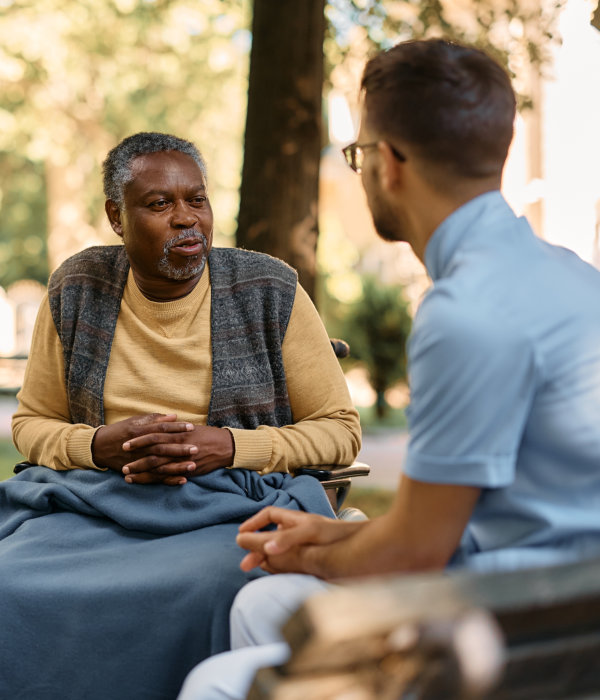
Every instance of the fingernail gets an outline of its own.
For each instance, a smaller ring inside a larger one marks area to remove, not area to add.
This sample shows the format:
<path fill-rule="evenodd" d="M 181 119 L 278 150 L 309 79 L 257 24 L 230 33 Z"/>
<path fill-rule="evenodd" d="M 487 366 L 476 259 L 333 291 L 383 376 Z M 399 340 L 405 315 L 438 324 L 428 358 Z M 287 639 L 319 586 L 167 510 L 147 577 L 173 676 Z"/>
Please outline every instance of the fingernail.
<path fill-rule="evenodd" d="M 190 454 L 194 454 L 198 452 L 198 448 L 196 446 L 192 446 L 190 449 Z"/>
<path fill-rule="evenodd" d="M 193 463 L 189 464 L 188 464 L 186 468 L 188 472 L 189 471 L 193 471 L 196 469 L 196 465 Z"/>
<path fill-rule="evenodd" d="M 264 546 L 264 551 L 268 553 L 273 554 L 277 553 L 278 549 L 277 544 L 275 541 L 272 540 L 267 542 Z"/>
<path fill-rule="evenodd" d="M 129 450 L 130 448 L 130 442 L 125 442 L 122 446 L 124 450 Z"/>
<path fill-rule="evenodd" d="M 190 423 L 186 423 L 186 429 L 187 431 L 191 431 L 194 430 L 194 425 Z"/>
<path fill-rule="evenodd" d="M 129 474 L 130 472 L 130 471 L 129 467 L 125 466 L 122 469 L 122 473 L 125 474 Z"/>
<path fill-rule="evenodd" d="M 125 476 L 125 481 L 128 483 L 133 483 L 133 480 L 131 476 L 127 476 L 126 478 Z"/>
<path fill-rule="evenodd" d="M 180 485 L 182 485 L 188 482 L 187 481 L 185 478 L 183 478 L 178 481 L 179 486 Z"/>

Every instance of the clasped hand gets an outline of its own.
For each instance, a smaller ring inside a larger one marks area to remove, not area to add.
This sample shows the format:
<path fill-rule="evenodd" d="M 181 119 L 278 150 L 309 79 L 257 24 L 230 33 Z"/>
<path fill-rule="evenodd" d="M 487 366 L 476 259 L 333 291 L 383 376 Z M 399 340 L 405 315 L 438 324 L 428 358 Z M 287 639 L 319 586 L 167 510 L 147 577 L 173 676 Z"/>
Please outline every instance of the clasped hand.
<path fill-rule="evenodd" d="M 328 562 L 331 547 L 350 537 L 363 526 L 364 522 L 344 522 L 315 514 L 270 506 L 260 511 L 240 525 L 236 541 L 239 546 L 248 551 L 240 564 L 241 570 L 248 571 L 257 566 L 270 573 L 303 573 L 312 574 L 322 578 L 330 578 L 332 573 Z M 276 529 L 263 529 L 273 525 L 277 525 Z"/>
<path fill-rule="evenodd" d="M 146 484 L 151 483 L 163 483 L 169 485 L 180 485 L 186 483 L 186 477 L 204 474 L 220 467 L 230 466 L 233 461 L 234 449 L 233 437 L 227 429 L 208 426 L 197 426 L 191 423 L 178 421 L 175 414 L 152 413 L 133 417 L 100 428 L 96 431 L 92 446 L 94 464 L 122 473 L 128 483 Z"/>

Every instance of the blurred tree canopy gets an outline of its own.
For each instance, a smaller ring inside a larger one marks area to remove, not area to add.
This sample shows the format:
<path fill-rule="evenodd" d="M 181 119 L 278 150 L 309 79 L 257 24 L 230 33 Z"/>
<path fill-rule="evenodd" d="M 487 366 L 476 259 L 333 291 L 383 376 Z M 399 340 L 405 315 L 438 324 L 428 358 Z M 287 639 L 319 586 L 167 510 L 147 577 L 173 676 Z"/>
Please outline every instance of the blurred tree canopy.
<path fill-rule="evenodd" d="M 548 4 L 525 0 L 253 0 L 81 0 L 0 0 L 0 285 L 27 275 L 44 282 L 48 271 L 73 252 L 89 244 L 115 241 L 104 219 L 100 165 L 108 150 L 124 136 L 140 130 L 169 131 L 193 140 L 201 147 L 208 161 L 210 190 L 216 217 L 217 243 L 232 241 L 238 204 L 252 15 L 255 21 L 249 101 L 252 105 L 245 136 L 249 161 L 245 167 L 238 243 L 280 255 L 298 267 L 303 282 L 312 293 L 316 270 L 318 159 L 323 144 L 322 129 L 321 83 L 327 87 L 332 68 L 353 54 L 364 62 L 366 47 L 381 48 L 407 38 L 443 34 L 475 42 L 495 52 L 516 73 L 530 61 L 542 61 L 559 0 L 548 0 Z M 264 123 L 274 114 L 276 128 L 266 130 Z"/>
<path fill-rule="evenodd" d="M 45 282 L 48 266 L 43 262 L 47 235 L 50 270 L 71 253 L 93 243 L 115 241 L 104 220 L 100 165 L 109 149 L 125 136 L 141 130 L 168 131 L 197 142 L 209 162 L 209 182 L 220 235 L 232 237 L 239 185 L 248 53 L 250 43 L 248 2 L 232 0 L 135 0 L 1 0 L 0 13 L 0 285 L 26 275 Z M 21 251 L 40 255 L 33 265 Z"/>
<path fill-rule="evenodd" d="M 321 84 L 325 58 L 327 79 L 336 67 L 359 48 L 361 63 L 368 51 L 389 47 L 401 40 L 441 36 L 472 43 L 493 55 L 515 75 L 519 75 L 533 64 L 542 64 L 548 57 L 548 44 L 553 38 L 553 24 L 563 1 L 515 0 L 327 0 L 254 0 L 253 42 L 251 56 L 242 187 L 237 244 L 280 256 L 298 269 L 300 282 L 314 299 L 318 232 L 318 164 L 323 141 L 321 126 Z M 526 100 L 527 85 L 517 82 L 516 87 Z"/>
<path fill-rule="evenodd" d="M 48 274 L 47 251 L 47 217 L 46 213 L 47 201 L 44 183 L 44 171 L 42 163 L 32 161 L 16 152 L 6 151 L 0 154 L 0 286 L 7 287 L 21 278 L 33 279 L 45 284 Z"/>

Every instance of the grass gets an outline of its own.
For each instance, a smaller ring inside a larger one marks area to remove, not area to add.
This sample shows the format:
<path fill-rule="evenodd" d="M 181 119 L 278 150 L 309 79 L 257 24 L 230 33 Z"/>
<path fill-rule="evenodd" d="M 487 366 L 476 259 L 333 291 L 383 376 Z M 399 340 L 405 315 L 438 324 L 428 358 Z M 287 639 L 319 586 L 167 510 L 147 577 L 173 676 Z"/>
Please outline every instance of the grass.
<path fill-rule="evenodd" d="M 375 434 L 388 431 L 391 429 L 405 430 L 407 426 L 406 416 L 404 409 L 388 408 L 385 418 L 379 419 L 376 414 L 375 406 L 369 406 L 367 407 L 357 407 L 359 413 L 362 432 L 369 434 Z"/>
<path fill-rule="evenodd" d="M 385 489 L 373 488 L 361 488 L 353 485 L 342 507 L 355 507 L 361 510 L 370 518 L 375 518 L 389 511 L 396 492 Z"/>
<path fill-rule="evenodd" d="M 4 439 L 0 439 L 0 480 L 4 480 L 13 475 L 13 471 L 14 465 L 24 459 L 22 455 L 15 448 L 11 440 L 6 438 Z"/>

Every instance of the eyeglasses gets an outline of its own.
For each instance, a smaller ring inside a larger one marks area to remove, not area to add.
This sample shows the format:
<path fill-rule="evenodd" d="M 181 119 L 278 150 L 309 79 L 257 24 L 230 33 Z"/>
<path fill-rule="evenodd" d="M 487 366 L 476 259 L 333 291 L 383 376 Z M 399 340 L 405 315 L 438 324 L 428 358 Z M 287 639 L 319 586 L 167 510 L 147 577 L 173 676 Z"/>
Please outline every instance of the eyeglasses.
<path fill-rule="evenodd" d="M 360 174 L 362 170 L 364 159 L 364 153 L 366 149 L 377 147 L 381 141 L 377 141 L 364 144 L 359 144 L 355 142 L 343 148 L 342 151 L 349 166 L 356 173 Z M 407 158 L 390 144 L 388 144 L 394 156 L 401 162 L 405 162 Z"/>

